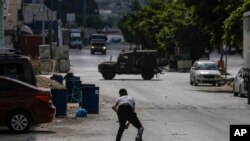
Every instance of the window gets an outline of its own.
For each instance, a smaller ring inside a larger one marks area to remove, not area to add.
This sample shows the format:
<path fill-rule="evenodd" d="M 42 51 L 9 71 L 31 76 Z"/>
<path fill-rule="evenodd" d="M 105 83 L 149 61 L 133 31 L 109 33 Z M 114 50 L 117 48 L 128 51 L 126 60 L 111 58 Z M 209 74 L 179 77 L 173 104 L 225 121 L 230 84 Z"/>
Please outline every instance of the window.
<path fill-rule="evenodd" d="M 199 70 L 217 70 L 217 65 L 212 63 L 201 63 L 203 64 L 199 64 L 197 68 Z"/>
<path fill-rule="evenodd" d="M 124 55 L 120 55 L 119 60 L 121 62 L 123 62 L 127 60 L 128 58 L 128 56 Z"/>
<path fill-rule="evenodd" d="M 197 64 L 196 62 L 193 66 L 196 70 L 197 68 Z"/>
<path fill-rule="evenodd" d="M 9 77 L 23 81 L 25 80 L 25 78 L 24 69 L 22 64 L 0 64 L 0 75 L 8 76 Z"/>
<path fill-rule="evenodd" d="M 14 85 L 10 83 L 12 82 L 4 80 L 2 80 L 0 79 L 0 92 L 7 91 L 9 91 L 13 89 L 12 85 L 13 86 Z"/>

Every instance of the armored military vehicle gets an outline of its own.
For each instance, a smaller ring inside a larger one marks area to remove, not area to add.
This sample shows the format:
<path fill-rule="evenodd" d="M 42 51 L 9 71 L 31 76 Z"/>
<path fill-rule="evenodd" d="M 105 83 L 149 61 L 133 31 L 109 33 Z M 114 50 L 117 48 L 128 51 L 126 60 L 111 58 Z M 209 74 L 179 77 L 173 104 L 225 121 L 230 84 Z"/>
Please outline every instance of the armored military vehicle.
<path fill-rule="evenodd" d="M 158 54 L 156 50 L 136 50 L 134 51 L 124 52 L 119 55 L 116 63 L 111 61 L 107 62 L 104 62 L 98 65 L 98 70 L 102 75 L 105 80 L 110 80 L 114 78 L 116 74 L 141 74 L 142 78 L 145 80 L 151 80 L 154 76 L 156 74 L 161 72 L 161 70 L 158 65 L 157 60 Z"/>

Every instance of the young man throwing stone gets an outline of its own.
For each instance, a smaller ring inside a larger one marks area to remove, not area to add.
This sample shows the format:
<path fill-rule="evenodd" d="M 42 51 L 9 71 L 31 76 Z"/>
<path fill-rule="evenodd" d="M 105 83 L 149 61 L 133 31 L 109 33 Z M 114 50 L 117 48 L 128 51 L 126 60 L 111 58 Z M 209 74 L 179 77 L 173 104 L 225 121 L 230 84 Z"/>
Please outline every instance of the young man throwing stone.
<path fill-rule="evenodd" d="M 121 138 L 123 133 L 125 129 L 127 129 L 130 124 L 131 123 L 134 127 L 138 129 L 138 133 L 135 139 L 137 140 L 135 141 L 142 141 L 142 137 L 143 131 L 144 129 L 135 112 L 135 102 L 133 98 L 127 94 L 127 93 L 126 89 L 120 89 L 119 92 L 120 96 L 116 101 L 116 102 L 112 107 L 112 108 L 117 114 L 120 126 L 117 134 L 116 141 L 121 141 Z"/>

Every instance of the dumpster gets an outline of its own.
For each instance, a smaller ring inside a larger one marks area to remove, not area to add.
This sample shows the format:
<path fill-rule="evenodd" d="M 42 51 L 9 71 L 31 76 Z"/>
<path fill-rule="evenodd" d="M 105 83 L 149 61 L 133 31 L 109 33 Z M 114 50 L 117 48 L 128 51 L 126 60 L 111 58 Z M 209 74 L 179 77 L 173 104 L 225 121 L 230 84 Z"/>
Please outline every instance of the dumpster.
<path fill-rule="evenodd" d="M 52 102 L 53 104 L 56 108 L 56 116 L 67 116 L 67 100 L 68 90 L 66 89 L 51 89 L 52 98 Z"/>
<path fill-rule="evenodd" d="M 95 85 L 93 84 L 82 84 L 82 93 L 83 91 L 82 100 L 82 108 L 86 109 L 86 111 L 90 114 L 99 114 L 99 87 L 95 87 Z"/>

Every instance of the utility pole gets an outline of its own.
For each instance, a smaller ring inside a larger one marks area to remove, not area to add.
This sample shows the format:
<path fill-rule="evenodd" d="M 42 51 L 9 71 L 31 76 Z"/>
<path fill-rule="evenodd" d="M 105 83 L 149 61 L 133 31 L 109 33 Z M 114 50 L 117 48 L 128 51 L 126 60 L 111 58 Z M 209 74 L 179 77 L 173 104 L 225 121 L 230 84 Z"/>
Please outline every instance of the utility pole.
<path fill-rule="evenodd" d="M 225 81 L 227 78 L 227 66 L 228 58 L 229 48 L 227 44 L 226 43 L 226 48 L 225 61 Z"/>
<path fill-rule="evenodd" d="M 51 0 L 51 5 L 50 3 L 51 9 L 51 15 L 50 28 L 50 53 L 51 59 L 53 57 L 52 50 L 53 52 L 52 48 L 53 36 L 52 30 L 53 32 L 53 0 Z"/>
<path fill-rule="evenodd" d="M 84 1 L 84 5 L 83 10 L 84 11 L 83 18 L 84 30 L 87 26 L 87 4 L 86 0 L 82 0 Z"/>
<path fill-rule="evenodd" d="M 83 24 L 82 22 L 83 27 L 81 33 L 82 31 L 82 39 L 83 43 L 86 41 L 84 40 L 86 36 L 85 34 L 86 32 L 87 24 L 86 20 L 87 22 L 87 4 L 86 0 L 83 0 L 83 22 L 82 20 Z"/>
<path fill-rule="evenodd" d="M 5 1 L 4 0 L 0 0 L 0 48 L 3 47 L 4 47 L 4 3 Z"/>
<path fill-rule="evenodd" d="M 250 27 L 249 29 L 250 25 L 249 21 L 250 19 L 250 11 L 246 12 L 245 12 L 243 16 L 243 48 L 244 64 L 243 62 L 244 66 L 243 65 L 244 72 L 243 70 L 244 74 L 243 75 L 245 84 L 245 88 L 248 92 L 248 102 L 246 103 L 250 104 L 250 48 L 249 44 L 250 38 Z"/>
<path fill-rule="evenodd" d="M 42 12 L 42 34 L 43 44 L 45 44 L 45 14 L 46 12 L 45 5 L 43 5 Z"/>

